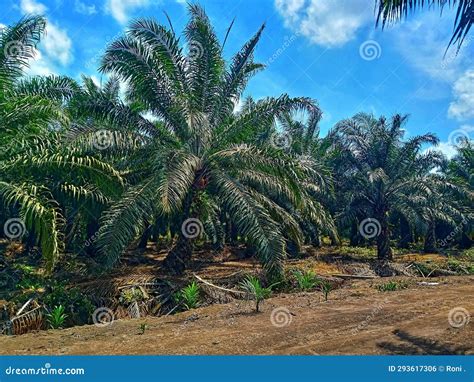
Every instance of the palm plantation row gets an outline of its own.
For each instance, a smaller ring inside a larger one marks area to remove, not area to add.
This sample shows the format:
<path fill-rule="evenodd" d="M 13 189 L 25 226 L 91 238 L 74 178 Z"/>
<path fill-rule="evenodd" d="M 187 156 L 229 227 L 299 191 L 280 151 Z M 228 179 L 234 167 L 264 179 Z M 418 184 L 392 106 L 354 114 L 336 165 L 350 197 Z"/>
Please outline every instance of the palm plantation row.
<path fill-rule="evenodd" d="M 162 266 L 169 274 L 183 274 L 196 247 L 219 251 L 228 245 L 244 244 L 261 262 L 269 278 L 281 277 L 284 258 L 297 255 L 304 245 L 320 246 L 329 240 L 334 246 L 348 240 L 351 245 L 376 245 L 379 261 L 391 260 L 393 248 L 423 245 L 426 252 L 471 245 L 474 153 L 471 141 L 460 140 L 453 160 L 430 148 L 438 143 L 436 135 L 426 134 L 406 139 L 403 130 L 408 118 L 402 114 L 386 118 L 360 113 L 336 124 L 326 137 L 320 137 L 319 124 L 323 114 L 315 100 L 305 97 L 247 98 L 239 111 L 235 108 L 251 78 L 265 68 L 253 58 L 264 29 L 263 25 L 227 63 L 223 56 L 224 45 L 201 7 L 190 5 L 188 23 L 180 40 L 171 26 L 163 26 L 151 18 L 133 21 L 125 35 L 107 46 L 99 69 L 108 79 L 101 87 L 85 76 L 80 84 L 68 77 L 26 77 L 24 73 L 43 34 L 46 20 L 39 16 L 30 16 L 0 32 L 0 197 L 3 203 L 0 212 L 5 237 L 24 241 L 27 252 L 38 246 L 48 273 L 60 268 L 65 253 L 91 257 L 105 269 L 116 266 L 127 249 L 167 240 L 174 243 Z M 11 223 L 19 224 L 20 234 L 11 233 Z"/>

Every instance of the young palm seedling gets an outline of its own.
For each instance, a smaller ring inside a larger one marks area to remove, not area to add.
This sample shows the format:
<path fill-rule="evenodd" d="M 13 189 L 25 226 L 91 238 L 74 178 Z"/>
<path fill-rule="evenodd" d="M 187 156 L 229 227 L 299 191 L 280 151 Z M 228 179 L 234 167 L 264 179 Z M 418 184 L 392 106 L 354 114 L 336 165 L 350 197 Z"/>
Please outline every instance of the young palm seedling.
<path fill-rule="evenodd" d="M 50 328 L 55 329 L 61 329 L 63 326 L 65 321 L 68 316 L 64 313 L 65 309 L 62 305 L 58 305 L 60 306 L 55 306 L 51 313 L 47 314 L 47 320 L 50 327 Z"/>
<path fill-rule="evenodd" d="M 394 291 L 407 288 L 407 284 L 402 282 L 390 281 L 389 282 L 382 284 L 378 285 L 377 288 L 379 291 L 383 292 Z"/>
<path fill-rule="evenodd" d="M 148 328 L 148 325 L 145 323 L 141 323 L 139 327 L 139 334 L 142 335 L 143 335 Z"/>
<path fill-rule="evenodd" d="M 260 282 L 256 277 L 252 276 L 248 276 L 240 284 L 241 288 L 246 292 L 248 300 L 255 300 L 255 306 L 256 312 L 259 312 L 260 303 L 271 296 L 271 286 L 266 288 L 262 286 Z"/>
<path fill-rule="evenodd" d="M 199 285 L 195 282 L 193 282 L 181 290 L 178 295 L 178 301 L 183 305 L 186 310 L 194 309 L 199 306 L 199 296 L 200 290 Z"/>
<path fill-rule="evenodd" d="M 321 281 L 319 284 L 322 292 L 326 301 L 328 301 L 328 298 L 329 294 L 333 289 L 333 287 L 329 282 L 325 281 Z"/>
<path fill-rule="evenodd" d="M 310 270 L 309 271 L 305 271 L 303 272 L 298 270 L 294 272 L 294 277 L 295 277 L 298 284 L 299 289 L 303 291 L 311 290 L 312 289 L 317 285 L 319 281 L 317 277 L 314 272 Z"/>

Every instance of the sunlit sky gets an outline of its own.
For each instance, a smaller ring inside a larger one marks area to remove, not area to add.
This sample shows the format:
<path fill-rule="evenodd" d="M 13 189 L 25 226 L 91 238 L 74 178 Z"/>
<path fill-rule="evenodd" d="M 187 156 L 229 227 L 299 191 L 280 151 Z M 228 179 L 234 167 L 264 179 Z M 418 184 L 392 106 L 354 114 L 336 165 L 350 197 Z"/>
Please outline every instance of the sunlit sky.
<path fill-rule="evenodd" d="M 404 22 L 384 30 L 375 27 L 374 0 L 248 0 L 234 1 L 213 0 L 201 1 L 222 41 L 232 18 L 236 20 L 225 47 L 225 54 L 228 59 L 253 35 L 262 23 L 266 22 L 266 28 L 255 55 L 256 61 L 267 64 L 267 68 L 251 81 L 246 94 L 259 98 L 287 93 L 291 96 L 308 96 L 317 100 L 325 115 L 321 125 L 323 134 L 338 121 L 361 111 L 388 116 L 395 113 L 411 114 L 407 128 L 407 137 L 428 132 L 435 132 L 442 141 L 440 147 L 448 156 L 454 152 L 450 144 L 459 135 L 474 137 L 474 39 L 469 37 L 457 57 L 453 48 L 443 57 L 452 31 L 454 11 L 445 8 L 441 18 L 439 10 L 427 10 L 414 15 Z M 48 20 L 48 32 L 40 47 L 40 53 L 30 69 L 29 74 L 64 74 L 79 79 L 81 73 L 93 76 L 99 82 L 104 79 L 95 69 L 107 43 L 122 33 L 132 19 L 138 17 L 154 17 L 161 22 L 167 24 L 163 10 L 168 13 L 177 32 L 182 30 L 187 20 L 186 2 L 178 0 L 3 0 L 0 24 L 9 25 L 29 13 L 44 14 Z"/>

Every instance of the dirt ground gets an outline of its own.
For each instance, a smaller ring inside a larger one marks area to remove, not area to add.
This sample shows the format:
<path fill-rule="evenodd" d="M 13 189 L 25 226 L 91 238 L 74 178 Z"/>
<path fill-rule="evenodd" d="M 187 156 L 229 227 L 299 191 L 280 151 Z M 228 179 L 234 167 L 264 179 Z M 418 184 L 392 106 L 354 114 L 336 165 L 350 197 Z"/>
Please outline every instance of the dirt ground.
<path fill-rule="evenodd" d="M 389 279 L 349 281 L 330 294 L 329 301 L 324 301 L 320 292 L 279 295 L 264 302 L 261 313 L 253 312 L 251 302 L 237 301 L 225 304 L 217 304 L 174 315 L 130 320 L 117 320 L 107 327 L 85 326 L 61 330 L 50 330 L 18 336 L 0 336 L 0 354 L 252 354 L 474 354 L 474 318 L 470 318 L 474 311 L 474 277 L 470 276 L 454 277 L 405 279 L 411 281 L 407 289 L 382 293 L 374 286 Z M 449 322 L 450 311 L 455 324 L 463 324 L 459 327 L 453 327 Z M 434 286 L 418 284 L 426 281 L 440 283 Z M 142 335 L 140 327 L 143 323 L 148 326 Z M 454 314 L 455 307 L 465 309 Z M 402 276 L 391 279 L 405 280 Z"/>

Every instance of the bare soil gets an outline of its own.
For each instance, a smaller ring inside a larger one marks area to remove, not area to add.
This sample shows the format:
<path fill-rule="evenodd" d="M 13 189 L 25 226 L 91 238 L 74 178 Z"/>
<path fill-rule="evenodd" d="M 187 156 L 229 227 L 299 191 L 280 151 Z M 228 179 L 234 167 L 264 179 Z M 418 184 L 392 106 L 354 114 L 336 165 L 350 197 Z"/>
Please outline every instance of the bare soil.
<path fill-rule="evenodd" d="M 225 304 L 216 304 L 173 315 L 127 320 L 117 320 L 107 327 L 99 327 L 91 325 L 60 330 L 41 331 L 20 336 L 0 336 L 0 354 L 241 354 L 474 354 L 474 317 L 468 322 L 469 316 L 463 316 L 463 325 L 457 328 L 450 325 L 448 317 L 452 309 L 461 307 L 474 314 L 474 276 L 453 276 L 438 278 L 397 277 L 369 280 L 346 281 L 341 287 L 330 294 L 329 301 L 324 301 L 320 292 L 283 294 L 271 298 L 264 303 L 260 313 L 254 313 L 251 302 L 235 301 Z M 388 292 L 380 292 L 375 285 L 395 280 L 409 283 L 406 289 Z M 438 282 L 436 286 L 420 285 L 421 282 Z M 147 329 L 141 334 L 140 326 L 146 323 Z"/>

